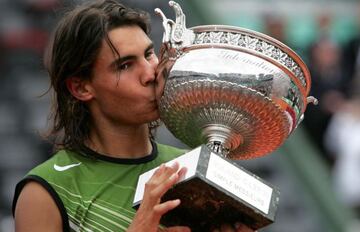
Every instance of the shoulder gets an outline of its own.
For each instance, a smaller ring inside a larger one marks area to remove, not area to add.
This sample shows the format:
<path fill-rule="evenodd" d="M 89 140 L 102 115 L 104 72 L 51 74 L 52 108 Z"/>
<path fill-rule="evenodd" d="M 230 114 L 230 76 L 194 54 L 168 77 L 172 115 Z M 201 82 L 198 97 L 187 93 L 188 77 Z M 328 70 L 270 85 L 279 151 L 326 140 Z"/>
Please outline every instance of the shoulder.
<path fill-rule="evenodd" d="M 21 218 L 27 215 L 32 219 L 36 219 L 38 215 L 43 215 L 37 211 L 40 210 L 43 212 L 51 211 L 45 215 L 57 214 L 60 218 L 60 222 L 64 228 L 68 228 L 66 210 L 61 198 L 57 192 L 57 186 L 64 187 L 68 186 L 73 175 L 73 170 L 69 169 L 75 164 L 81 163 L 80 162 L 77 154 L 68 151 L 62 150 L 57 152 L 49 159 L 33 169 L 16 185 L 12 206 L 13 206 L 13 213 L 17 221 L 19 217 L 18 215 L 21 211 Z M 32 216 L 31 211 L 35 214 Z M 49 208 L 45 208 L 47 204 Z M 46 230 L 50 232 L 54 230 Z M 38 208 L 36 205 L 40 204 Z"/>
<path fill-rule="evenodd" d="M 23 188 L 19 196 L 16 207 L 14 210 L 15 222 L 16 231 L 35 231 L 39 232 L 44 231 L 63 231 L 62 218 L 57 206 L 53 199 L 48 192 L 43 186 L 36 182 L 28 182 Z"/>

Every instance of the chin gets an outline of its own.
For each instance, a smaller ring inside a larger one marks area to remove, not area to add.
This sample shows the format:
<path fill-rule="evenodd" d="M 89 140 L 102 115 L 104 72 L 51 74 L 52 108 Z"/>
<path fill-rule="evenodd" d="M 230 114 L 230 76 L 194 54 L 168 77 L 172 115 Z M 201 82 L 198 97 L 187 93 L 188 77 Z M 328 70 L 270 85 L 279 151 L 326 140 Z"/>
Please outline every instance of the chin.
<path fill-rule="evenodd" d="M 150 122 L 158 120 L 160 117 L 159 112 L 158 111 L 154 111 L 156 112 L 151 112 L 153 113 L 149 114 L 149 119 L 148 117 L 147 123 L 151 123 Z"/>
<path fill-rule="evenodd" d="M 159 113 L 155 113 L 157 114 L 155 115 L 152 121 L 159 120 L 160 118 L 160 117 Z"/>

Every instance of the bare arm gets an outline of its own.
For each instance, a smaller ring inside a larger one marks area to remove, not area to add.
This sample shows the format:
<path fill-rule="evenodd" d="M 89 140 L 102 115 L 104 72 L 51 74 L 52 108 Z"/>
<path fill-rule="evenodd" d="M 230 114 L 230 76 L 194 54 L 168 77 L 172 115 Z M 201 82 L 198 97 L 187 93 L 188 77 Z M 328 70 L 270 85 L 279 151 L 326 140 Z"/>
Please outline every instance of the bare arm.
<path fill-rule="evenodd" d="M 35 182 L 28 182 L 25 186 L 19 196 L 16 207 L 15 212 L 15 232 L 48 232 L 50 231 L 55 232 L 63 232 L 62 221 L 59 209 L 50 195 L 41 185 Z"/>

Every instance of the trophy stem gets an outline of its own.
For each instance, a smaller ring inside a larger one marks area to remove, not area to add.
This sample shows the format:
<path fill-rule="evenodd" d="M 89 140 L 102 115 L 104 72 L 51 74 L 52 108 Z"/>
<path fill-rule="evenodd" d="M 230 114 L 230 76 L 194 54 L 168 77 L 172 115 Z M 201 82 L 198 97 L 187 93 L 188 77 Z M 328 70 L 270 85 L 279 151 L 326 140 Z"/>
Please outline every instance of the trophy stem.
<path fill-rule="evenodd" d="M 211 150 L 220 155 L 225 156 L 223 157 L 228 158 L 228 156 L 229 152 L 239 147 L 243 141 L 243 137 L 239 134 L 233 132 L 230 128 L 220 124 L 209 124 L 204 127 L 203 126 L 202 135 L 205 140 L 207 145 L 210 149 Z"/>
<path fill-rule="evenodd" d="M 207 142 L 207 147 L 212 151 L 225 157 L 226 158 L 228 158 L 229 150 L 229 149 L 224 146 L 223 143 L 222 143 L 218 141 Z"/>

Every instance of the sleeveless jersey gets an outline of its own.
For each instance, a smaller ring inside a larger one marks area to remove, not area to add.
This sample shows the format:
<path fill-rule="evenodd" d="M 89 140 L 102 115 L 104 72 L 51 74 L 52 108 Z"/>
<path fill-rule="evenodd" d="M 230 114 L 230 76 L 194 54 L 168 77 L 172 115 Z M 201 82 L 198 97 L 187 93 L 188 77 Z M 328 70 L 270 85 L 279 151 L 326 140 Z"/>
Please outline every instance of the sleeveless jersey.
<path fill-rule="evenodd" d="M 42 164 L 31 170 L 23 180 L 16 187 L 13 205 L 13 211 L 14 211 L 17 199 L 25 184 L 30 181 L 35 181 L 41 184 L 49 193 L 56 203 L 60 211 L 63 223 L 64 231 L 86 231 L 113 232 L 125 231 L 131 222 L 136 212 L 133 206 L 133 200 L 139 175 L 163 163 L 173 159 L 186 152 L 183 150 L 159 144 L 153 143 L 153 150 L 150 155 L 136 159 L 121 159 L 104 156 L 90 150 L 85 153 L 94 153 L 87 156 L 64 150 L 59 151 L 51 158 Z"/>

